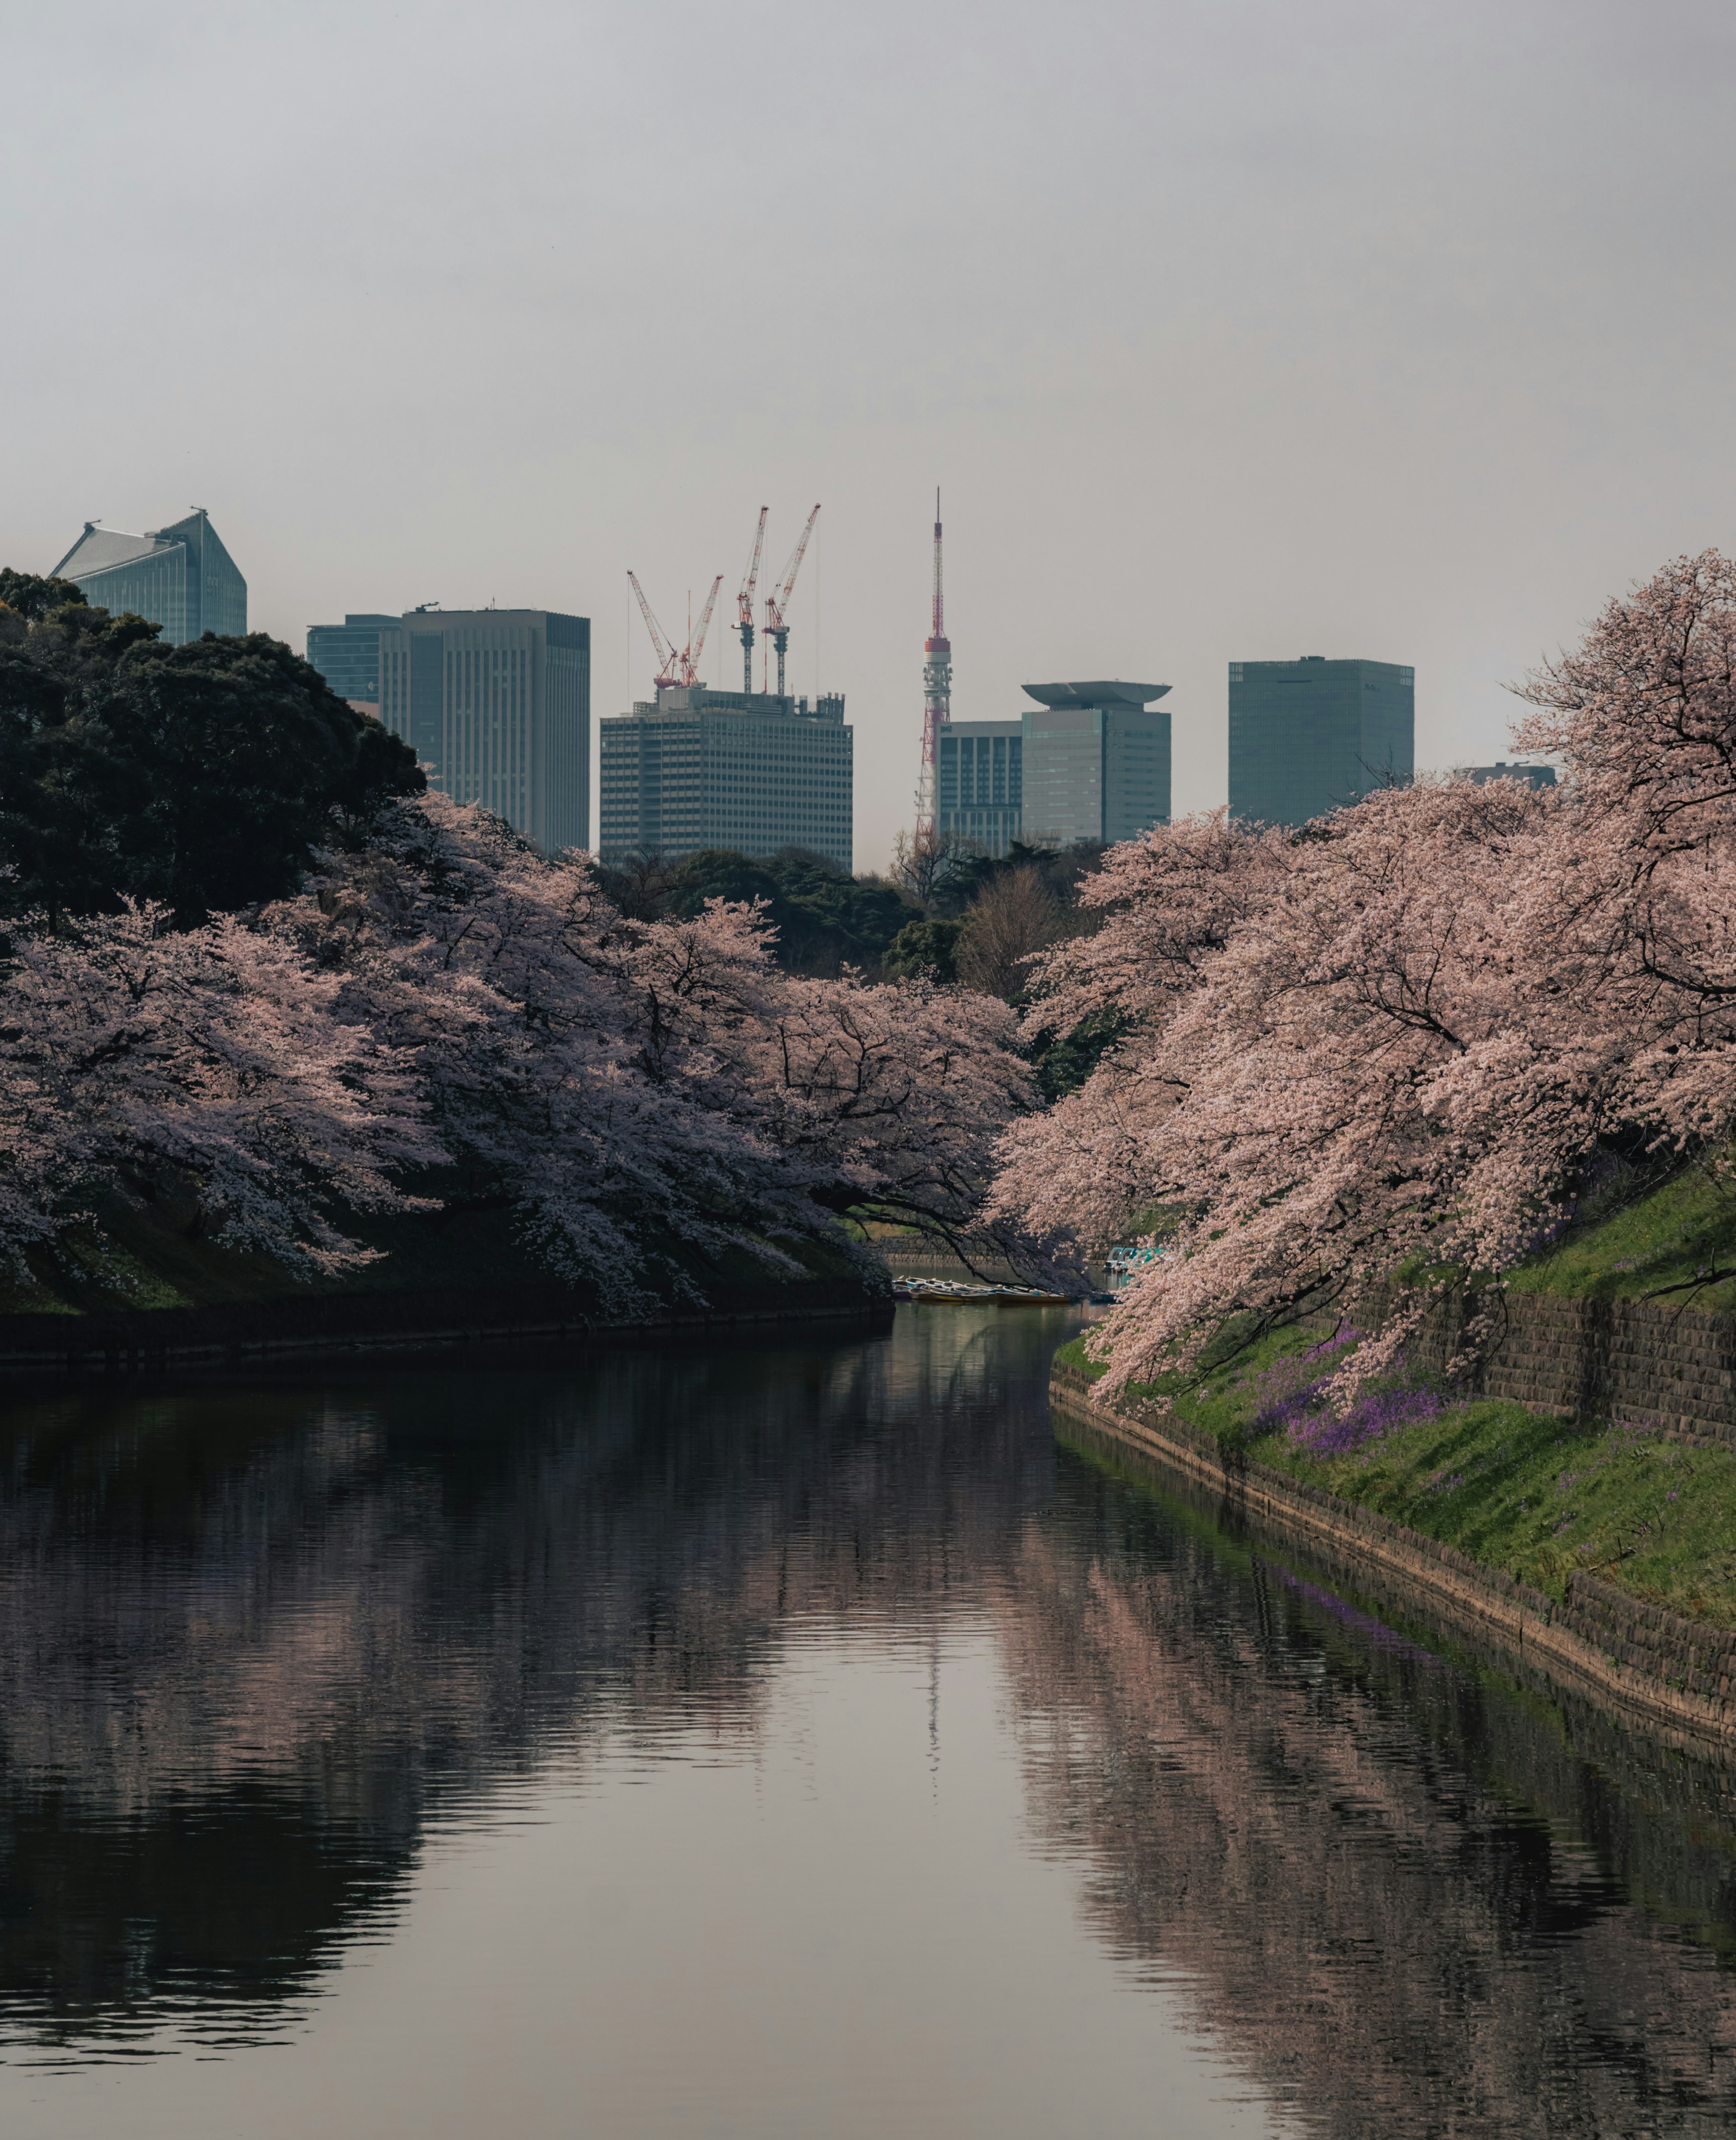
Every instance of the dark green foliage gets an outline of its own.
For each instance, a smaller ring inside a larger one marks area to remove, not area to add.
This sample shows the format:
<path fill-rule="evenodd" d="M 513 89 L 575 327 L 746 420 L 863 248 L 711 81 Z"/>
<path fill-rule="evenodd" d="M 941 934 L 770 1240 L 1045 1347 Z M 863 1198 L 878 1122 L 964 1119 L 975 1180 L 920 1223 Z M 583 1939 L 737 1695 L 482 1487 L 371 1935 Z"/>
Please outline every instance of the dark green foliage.
<path fill-rule="evenodd" d="M 890 946 L 884 960 L 887 972 L 895 975 L 914 975 L 924 970 L 932 971 L 935 979 L 945 984 L 957 982 L 956 950 L 964 925 L 956 920 L 915 919 L 906 922 Z"/>
<path fill-rule="evenodd" d="M 31 621 L 39 621 L 63 606 L 86 606 L 86 597 L 75 582 L 20 572 L 10 567 L 0 569 L 0 604 Z"/>
<path fill-rule="evenodd" d="M 1103 842 L 1081 841 L 1063 850 L 1014 840 L 1003 857 L 973 854 L 960 858 L 937 891 L 934 906 L 949 915 L 962 915 L 978 895 L 1003 875 L 1027 867 L 1035 869 L 1048 890 L 1066 906 L 1075 904 L 1080 880 L 1098 866 L 1106 849 Z"/>
<path fill-rule="evenodd" d="M 1042 1095 L 1051 1104 L 1083 1086 L 1106 1053 L 1127 1028 L 1127 1020 L 1111 1009 L 1080 1023 L 1064 1035 L 1040 1034 L 1032 1062 Z"/>
<path fill-rule="evenodd" d="M 51 916 L 114 910 L 125 896 L 164 902 L 182 926 L 293 891 L 317 847 L 366 822 L 388 797 L 420 791 L 424 779 L 403 742 L 339 699 L 308 665 L 263 633 L 164 648 L 153 624 L 43 595 L 58 584 L 14 574 L 5 582 L 21 599 L 0 611 L 0 861 L 15 874 L 0 895 L 12 910 L 45 908 Z"/>
<path fill-rule="evenodd" d="M 673 870 L 664 902 L 666 912 L 678 917 L 696 915 L 710 897 L 739 901 L 763 898 L 778 933 L 775 955 L 786 970 L 812 974 L 834 974 L 846 964 L 870 970 L 877 968 L 911 911 L 899 894 L 888 885 L 850 877 L 820 856 L 790 849 L 762 863 L 728 850 L 712 850 L 689 856 Z"/>

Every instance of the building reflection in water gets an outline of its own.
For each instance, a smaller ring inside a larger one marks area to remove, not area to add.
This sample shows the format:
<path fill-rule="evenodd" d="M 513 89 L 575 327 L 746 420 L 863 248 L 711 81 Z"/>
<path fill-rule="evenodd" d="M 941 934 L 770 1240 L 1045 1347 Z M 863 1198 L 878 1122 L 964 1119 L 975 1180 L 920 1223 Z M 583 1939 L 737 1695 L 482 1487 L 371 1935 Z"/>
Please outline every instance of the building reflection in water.
<path fill-rule="evenodd" d="M 1731 2119 L 1735 1843 L 1722 1779 L 1403 1641 L 1298 1572 L 1262 1561 L 1197 1512 L 1055 1450 L 1043 1395 L 1054 1315 L 906 1310 L 891 1341 L 596 1357 L 19 1398 L 0 1435 L 0 2025 L 15 2042 L 145 2047 L 168 2021 L 233 2043 L 292 2033 L 336 1961 L 360 1938 L 386 1938 L 431 1827 L 480 1820 L 529 1773 L 582 1774 L 605 1745 L 705 1746 L 723 1760 L 751 1754 L 786 1632 L 798 1622 L 921 1634 L 969 1621 L 996 1631 L 1037 1847 L 1072 1868 L 1086 1922 L 1131 1975 L 1179 1985 L 1228 2053 L 1304 2124 L 1339 2134 L 1714 2132 Z"/>

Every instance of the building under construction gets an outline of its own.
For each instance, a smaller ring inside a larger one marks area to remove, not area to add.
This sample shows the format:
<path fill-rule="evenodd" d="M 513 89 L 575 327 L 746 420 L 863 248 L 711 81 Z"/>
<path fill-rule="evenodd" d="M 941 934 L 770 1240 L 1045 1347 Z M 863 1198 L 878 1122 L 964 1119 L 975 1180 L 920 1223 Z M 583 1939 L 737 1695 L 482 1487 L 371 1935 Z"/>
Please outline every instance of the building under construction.
<path fill-rule="evenodd" d="M 714 690 L 699 680 L 698 665 L 723 578 L 718 574 L 686 644 L 678 650 L 658 622 L 634 572 L 628 576 L 659 660 L 653 700 L 635 703 L 631 712 L 600 723 L 600 853 L 605 861 L 660 856 L 672 861 L 709 849 L 727 849 L 763 860 L 793 847 L 821 856 L 847 873 L 852 869 L 852 741 L 841 695 L 820 695 L 812 704 L 784 692 L 790 599 L 821 508 L 814 506 L 777 586 L 765 600 L 764 646 L 776 650 L 777 690 L 752 689 L 755 595 L 768 511 L 761 508 L 751 557 L 738 596 L 738 631 L 743 650 L 743 688 L 739 691 Z"/>
<path fill-rule="evenodd" d="M 820 854 L 846 873 L 852 869 L 852 732 L 845 724 L 842 695 L 822 695 L 815 703 L 771 692 L 720 691 L 699 683 L 660 688 L 655 701 L 636 703 L 629 714 L 602 719 L 601 727 L 601 853 L 605 861 L 659 856 L 674 861 L 697 852 L 721 848 L 763 859 L 794 847 Z"/>

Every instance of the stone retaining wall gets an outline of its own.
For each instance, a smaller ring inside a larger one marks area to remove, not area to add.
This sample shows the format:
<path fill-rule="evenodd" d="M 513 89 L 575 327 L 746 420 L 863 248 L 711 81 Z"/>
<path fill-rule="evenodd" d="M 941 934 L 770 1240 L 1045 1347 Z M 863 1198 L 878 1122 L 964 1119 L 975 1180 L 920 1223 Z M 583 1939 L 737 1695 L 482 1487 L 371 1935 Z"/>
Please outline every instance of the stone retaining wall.
<path fill-rule="evenodd" d="M 1218 1442 L 1152 1402 L 1092 1403 L 1088 1377 L 1059 1362 L 1052 1369 L 1051 1402 L 1072 1426 L 1117 1455 L 1130 1455 L 1214 1497 L 1216 1514 L 1304 1549 L 1311 1559 L 1349 1578 L 1362 1593 L 1440 1621 L 1532 1671 L 1683 1747 L 1736 1747 L 1736 1631 L 1709 1626 L 1641 1603 L 1586 1575 L 1572 1576 L 1563 1604 L 1384 1516 L 1223 1449 Z"/>
<path fill-rule="evenodd" d="M 941 1244 L 920 1239 L 906 1247 L 897 1237 L 875 1239 L 868 1244 L 891 1274 L 956 1279 L 969 1282 L 978 1279 L 990 1283 L 1031 1284 L 1031 1270 L 1003 1259 L 979 1259 L 973 1266 Z M 1106 1266 L 1086 1266 L 1091 1285 L 1101 1289 L 1106 1281 Z"/>
<path fill-rule="evenodd" d="M 1510 1292 L 1498 1297 L 1499 1331 L 1466 1380 L 1473 1393 L 1514 1401 L 1563 1417 L 1631 1421 L 1691 1441 L 1715 1440 L 1736 1447 L 1736 1318 L 1656 1302 L 1577 1299 Z M 1458 1293 L 1435 1303 L 1409 1351 L 1411 1360 L 1428 1372 L 1439 1373 L 1464 1345 L 1465 1328 L 1480 1304 L 1480 1297 Z M 1376 1288 L 1351 1314 L 1352 1321 L 1371 1320 L 1395 1305 L 1395 1288 Z"/>

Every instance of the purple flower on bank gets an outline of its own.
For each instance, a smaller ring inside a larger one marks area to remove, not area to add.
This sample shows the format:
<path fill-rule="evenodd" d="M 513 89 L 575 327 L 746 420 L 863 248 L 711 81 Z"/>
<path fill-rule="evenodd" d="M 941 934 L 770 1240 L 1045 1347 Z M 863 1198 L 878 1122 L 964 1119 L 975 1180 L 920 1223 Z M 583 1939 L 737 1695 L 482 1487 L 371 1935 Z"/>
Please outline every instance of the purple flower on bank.
<path fill-rule="evenodd" d="M 1360 1339 L 1361 1332 L 1349 1328 L 1302 1352 L 1279 1362 L 1257 1379 L 1255 1387 L 1265 1399 L 1252 1425 L 1256 1436 L 1282 1430 L 1293 1446 L 1319 1456 L 1345 1453 L 1377 1440 L 1399 1426 L 1438 1416 L 1445 1407 L 1446 1399 L 1432 1389 L 1412 1385 L 1365 1392 L 1341 1416 L 1329 1411 L 1327 1391 L 1332 1372 L 1319 1373 L 1319 1364 L 1345 1351 Z"/>

